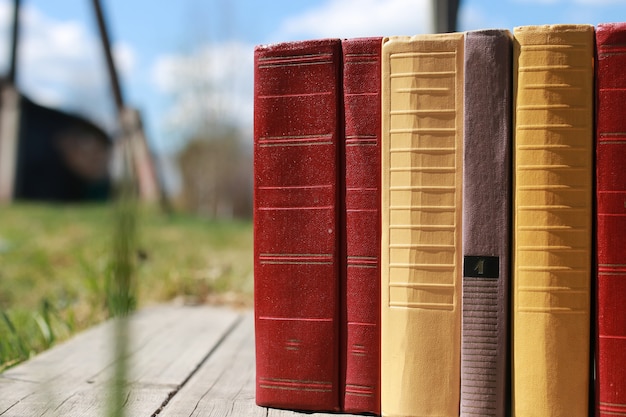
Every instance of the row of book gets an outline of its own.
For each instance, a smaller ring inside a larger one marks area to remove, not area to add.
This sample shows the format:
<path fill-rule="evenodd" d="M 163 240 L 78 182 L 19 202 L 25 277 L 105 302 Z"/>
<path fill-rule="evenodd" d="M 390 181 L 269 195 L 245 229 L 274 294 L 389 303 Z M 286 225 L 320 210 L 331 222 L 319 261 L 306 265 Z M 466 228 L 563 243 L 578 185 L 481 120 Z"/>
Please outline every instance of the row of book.
<path fill-rule="evenodd" d="M 309 40 L 255 47 L 254 182 L 254 237 L 256 401 L 259 406 L 316 411 L 337 411 L 402 416 L 626 416 L 626 224 L 626 24 L 525 26 L 514 29 L 375 38 Z"/>

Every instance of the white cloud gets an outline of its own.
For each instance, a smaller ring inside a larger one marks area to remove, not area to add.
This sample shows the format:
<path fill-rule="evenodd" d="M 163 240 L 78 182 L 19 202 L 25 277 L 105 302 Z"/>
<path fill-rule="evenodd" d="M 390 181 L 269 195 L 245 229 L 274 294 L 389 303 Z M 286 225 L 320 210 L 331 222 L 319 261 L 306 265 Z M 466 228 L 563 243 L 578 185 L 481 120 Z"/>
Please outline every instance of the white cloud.
<path fill-rule="evenodd" d="M 156 88 L 172 97 L 172 103 L 164 119 L 164 127 L 181 135 L 188 135 L 216 120 L 236 124 L 245 129 L 252 125 L 253 101 L 253 46 L 233 41 L 227 43 L 202 46 L 186 54 L 168 55 L 160 57 L 154 64 L 152 72 L 152 80 Z"/>
<path fill-rule="evenodd" d="M 136 55 L 135 51 L 130 44 L 123 42 L 118 42 L 112 45 L 112 49 L 113 57 L 117 70 L 122 77 L 126 77 L 130 75 L 133 71 L 135 67 L 136 63 Z"/>
<path fill-rule="evenodd" d="M 318 8 L 312 9 L 301 15 L 293 17 L 284 22 L 274 37 L 277 40 L 292 40 L 308 38 L 339 37 L 343 38 L 365 36 L 410 35 L 432 32 L 432 9 L 431 0 L 329 0 Z"/>
<path fill-rule="evenodd" d="M 156 60 L 152 70 L 152 81 L 158 90 L 169 95 L 172 99 L 170 107 L 162 121 L 164 128 L 181 139 L 213 121 L 218 120 L 236 124 L 243 129 L 251 130 L 253 115 L 253 46 L 233 41 L 221 44 L 210 44 L 199 47 L 187 53 L 165 55 Z M 375 36 L 413 34 L 429 32 L 431 27 L 431 0 L 330 0 L 320 7 L 286 21 L 273 36 L 278 40 L 287 40 L 301 38 L 341 37 Z"/>
<path fill-rule="evenodd" d="M 61 22 L 50 19 L 33 6 L 25 5 L 21 14 L 22 18 L 18 48 L 18 83 L 36 95 L 39 85 L 53 83 L 71 89 L 76 74 L 87 71 L 92 72 L 97 70 L 95 43 L 93 38 L 79 22 Z"/>

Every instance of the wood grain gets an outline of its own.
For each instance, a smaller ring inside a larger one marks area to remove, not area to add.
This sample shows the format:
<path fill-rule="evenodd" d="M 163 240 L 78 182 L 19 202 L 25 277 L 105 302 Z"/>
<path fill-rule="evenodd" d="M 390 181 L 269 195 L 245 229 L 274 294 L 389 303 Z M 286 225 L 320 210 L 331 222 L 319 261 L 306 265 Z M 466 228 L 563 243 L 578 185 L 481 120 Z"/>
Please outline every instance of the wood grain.
<path fill-rule="evenodd" d="M 128 357 L 129 377 L 125 409 L 127 417 L 177 417 L 206 416 L 287 417 L 310 416 L 318 417 L 343 416 L 338 414 L 310 413 L 263 408 L 256 405 L 254 397 L 255 360 L 254 355 L 254 321 L 252 311 L 240 312 L 225 308 L 164 305 L 143 310 L 132 316 L 129 323 L 131 340 Z M 112 353 L 114 329 L 114 321 L 109 321 L 84 332 L 65 342 L 0 375 L 0 417 L 46 416 L 101 417 L 106 415 L 110 398 L 110 383 L 115 363 Z"/>
<path fill-rule="evenodd" d="M 235 311 L 208 307 L 188 307 L 162 306 L 141 311 L 131 318 L 129 324 L 131 339 L 129 354 L 128 415 L 149 416 L 159 409 L 168 397 L 174 394 L 220 342 L 229 329 L 237 324 L 240 314 Z M 58 415 L 87 416 L 102 416 L 106 409 L 108 389 L 114 367 L 112 353 L 114 322 L 110 321 L 87 331 L 15 368 L 9 370 L 0 376 L 0 416 L 54 416 Z"/>

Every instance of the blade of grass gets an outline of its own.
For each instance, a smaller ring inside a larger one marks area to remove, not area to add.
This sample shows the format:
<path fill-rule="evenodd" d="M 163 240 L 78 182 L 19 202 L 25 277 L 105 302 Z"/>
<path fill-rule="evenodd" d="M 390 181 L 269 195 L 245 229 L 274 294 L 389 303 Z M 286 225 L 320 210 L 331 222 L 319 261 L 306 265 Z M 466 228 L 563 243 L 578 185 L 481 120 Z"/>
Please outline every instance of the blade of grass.
<path fill-rule="evenodd" d="M 0 311 L 1 315 L 11 334 L 16 342 L 18 349 L 22 359 L 28 358 L 30 350 L 27 347 L 21 335 L 17 330 L 16 326 L 13 323 L 9 316 L 5 311 Z"/>
<path fill-rule="evenodd" d="M 124 140 L 121 145 L 124 159 L 124 171 L 118 191 L 115 207 L 113 232 L 112 269 L 107 290 L 109 311 L 115 319 L 114 332 L 114 344 L 115 364 L 108 413 L 108 417 L 124 417 L 127 399 L 128 359 L 129 342 L 128 317 L 136 305 L 134 274 L 135 265 L 134 260 L 137 244 L 137 190 L 135 186 L 136 182 L 133 176 L 131 154 L 128 141 Z"/>

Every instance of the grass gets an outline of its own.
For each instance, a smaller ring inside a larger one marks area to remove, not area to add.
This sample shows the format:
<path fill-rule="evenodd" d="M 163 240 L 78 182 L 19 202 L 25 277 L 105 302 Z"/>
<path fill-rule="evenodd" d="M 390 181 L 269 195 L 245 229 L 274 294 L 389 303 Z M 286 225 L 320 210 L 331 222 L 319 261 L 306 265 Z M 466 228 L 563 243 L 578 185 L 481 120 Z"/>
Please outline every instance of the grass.
<path fill-rule="evenodd" d="M 111 301 L 111 277 L 120 272 L 112 249 L 118 246 L 114 241 L 116 222 L 114 206 L 110 205 L 62 205 L 17 204 L 0 208 L 0 371 L 39 352 L 79 331 L 110 317 L 114 311 Z M 252 305 L 253 280 L 252 275 L 252 227 L 250 221 L 235 221 L 217 222 L 182 214 L 166 215 L 154 209 L 140 208 L 137 215 L 136 238 L 127 267 L 132 267 L 134 280 L 133 298 L 124 301 L 139 307 L 174 300 L 179 302 L 225 304 L 248 307 Z"/>

